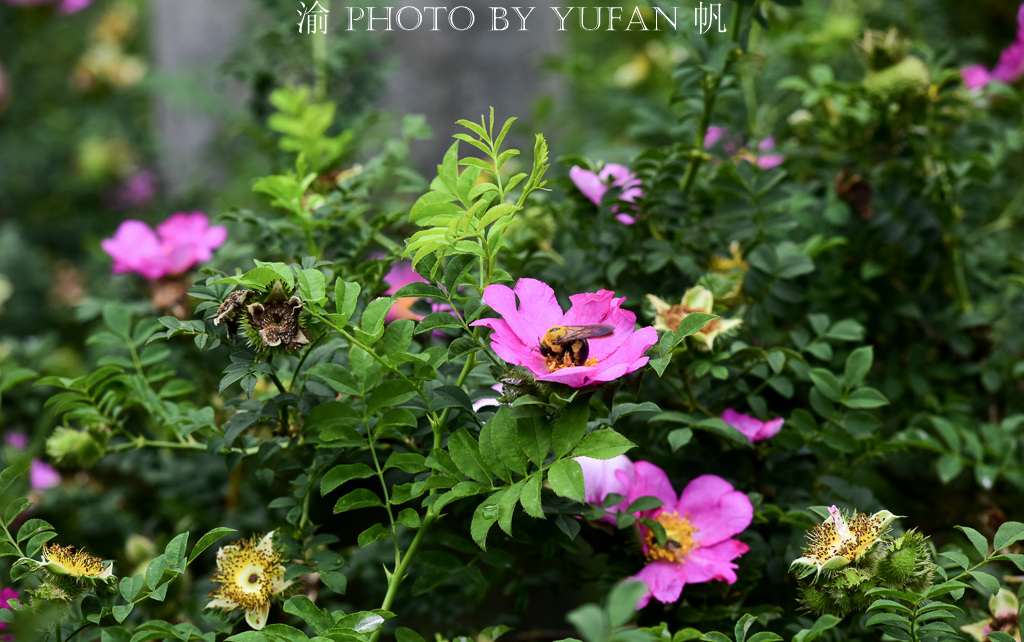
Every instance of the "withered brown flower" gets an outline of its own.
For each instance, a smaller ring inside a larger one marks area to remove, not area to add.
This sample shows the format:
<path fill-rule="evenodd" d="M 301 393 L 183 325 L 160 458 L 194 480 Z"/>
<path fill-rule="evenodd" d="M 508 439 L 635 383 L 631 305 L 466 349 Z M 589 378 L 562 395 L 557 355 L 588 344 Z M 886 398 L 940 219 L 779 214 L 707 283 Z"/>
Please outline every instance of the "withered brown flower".
<path fill-rule="evenodd" d="M 230 338 L 236 317 L 243 308 L 245 313 L 244 321 L 250 345 L 257 347 L 282 347 L 289 352 L 309 343 L 308 330 L 300 326 L 300 314 L 305 303 L 299 296 L 287 294 L 281 281 L 276 281 L 270 294 L 261 302 L 246 303 L 257 294 L 251 290 L 237 290 L 231 293 L 218 309 L 214 324 L 225 323 Z"/>

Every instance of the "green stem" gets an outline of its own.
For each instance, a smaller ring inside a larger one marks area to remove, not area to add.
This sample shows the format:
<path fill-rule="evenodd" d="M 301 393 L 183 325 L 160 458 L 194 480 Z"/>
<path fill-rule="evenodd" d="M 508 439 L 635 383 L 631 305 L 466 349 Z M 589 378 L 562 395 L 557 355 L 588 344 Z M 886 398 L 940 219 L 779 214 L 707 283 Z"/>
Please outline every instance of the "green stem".
<path fill-rule="evenodd" d="M 441 448 L 441 440 L 443 436 L 443 429 L 447 422 L 451 409 L 449 406 L 443 410 L 442 414 L 437 423 L 432 426 L 433 430 L 433 448 L 437 449 Z M 470 353 L 458 378 L 455 385 L 460 388 L 463 386 L 469 374 L 476 365 L 476 353 Z"/>
<path fill-rule="evenodd" d="M 709 417 L 714 417 L 714 415 L 703 406 L 697 399 L 693 391 L 688 375 L 684 372 L 681 377 L 689 400 L 692 406 Z"/>
<path fill-rule="evenodd" d="M 432 523 L 434 516 L 428 512 L 424 518 L 423 522 L 406 553 L 389 579 L 387 592 L 381 607 L 382 610 L 391 610 L 399 587 L 418 548 L 428 527 Z M 379 627 L 372 634 L 369 642 L 377 642 L 380 637 L 383 627 Z"/>
<path fill-rule="evenodd" d="M 55 624 L 55 642 L 62 642 L 62 629 L 61 622 L 59 619 Z"/>
<path fill-rule="evenodd" d="M 314 100 L 321 101 L 325 99 L 327 92 L 328 71 L 327 68 L 327 34 L 319 31 L 312 35 L 312 54 L 315 70 Z"/>
<path fill-rule="evenodd" d="M 309 345 L 307 345 L 296 367 L 288 387 L 289 390 L 295 390 L 295 386 L 296 380 L 306 359 L 310 355 L 314 348 L 325 335 L 320 333 Z M 296 395 L 301 397 L 301 388 L 298 394 Z"/>
<path fill-rule="evenodd" d="M 198 442 L 176 442 L 153 440 L 142 438 L 130 442 L 116 445 L 110 448 L 108 452 L 119 452 L 144 447 L 204 451 L 208 449 L 206 445 Z M 253 448 L 245 449 L 233 448 L 229 449 L 225 448 L 220 451 L 223 454 L 234 452 L 241 452 L 247 455 L 252 455 L 259 451 L 257 446 Z"/>

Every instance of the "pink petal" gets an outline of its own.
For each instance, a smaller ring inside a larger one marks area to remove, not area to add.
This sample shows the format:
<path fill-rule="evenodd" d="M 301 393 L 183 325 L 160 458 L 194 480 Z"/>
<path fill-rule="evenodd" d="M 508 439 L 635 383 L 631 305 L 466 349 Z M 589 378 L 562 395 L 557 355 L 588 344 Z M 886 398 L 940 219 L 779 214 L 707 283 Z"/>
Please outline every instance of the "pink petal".
<path fill-rule="evenodd" d="M 689 552 L 679 570 L 686 583 L 696 583 L 717 580 L 733 584 L 736 580 L 735 569 L 739 567 L 730 561 L 748 552 L 749 548 L 746 544 L 734 539 L 728 539 L 715 545 L 706 547 L 701 545 Z"/>
<path fill-rule="evenodd" d="M 564 316 L 563 323 L 569 325 L 611 324 L 616 329 L 610 334 L 589 340 L 590 356 L 603 360 L 625 342 L 633 332 L 636 324 L 636 314 L 620 308 L 626 297 L 615 298 L 613 291 L 601 290 L 595 293 L 581 293 L 570 296 L 571 306 Z"/>
<path fill-rule="evenodd" d="M 1024 73 L 1024 41 L 1016 41 L 1002 51 L 998 62 L 992 71 L 992 78 L 999 81 L 1009 84 L 1015 83 Z"/>
<path fill-rule="evenodd" d="M 410 261 L 398 261 L 383 279 L 389 286 L 385 293 L 388 295 L 394 295 L 403 287 L 414 282 L 427 282 L 427 280 L 420 275 L 414 270 Z"/>
<path fill-rule="evenodd" d="M 667 475 L 661 468 L 649 462 L 643 461 L 634 462 L 634 470 L 635 482 L 628 490 L 627 499 L 630 503 L 643 496 L 653 496 L 663 501 L 664 507 L 640 513 L 641 516 L 647 516 L 659 513 L 663 510 L 672 511 L 677 503 L 677 496 Z"/>
<path fill-rule="evenodd" d="M 59 484 L 61 480 L 59 472 L 53 467 L 38 459 L 32 459 L 30 467 L 30 485 L 35 490 L 44 490 L 55 486 Z"/>
<path fill-rule="evenodd" d="M 88 7 L 92 2 L 92 0 L 63 0 L 60 7 L 60 13 L 65 14 L 71 14 L 76 13 Z"/>
<path fill-rule="evenodd" d="M 114 261 L 112 273 L 136 272 L 150 279 L 159 278 L 167 273 L 166 258 L 156 233 L 146 224 L 137 220 L 126 220 L 120 224 L 113 238 L 101 240 L 101 247 Z"/>
<path fill-rule="evenodd" d="M 603 460 L 586 457 L 579 457 L 575 458 L 583 470 L 585 489 L 584 498 L 586 503 L 601 506 L 607 496 L 614 493 L 623 496 L 623 501 L 607 510 L 614 512 L 623 512 L 628 505 L 627 494 L 635 479 L 634 465 L 627 456 L 621 455 L 611 459 Z M 611 516 L 607 516 L 601 519 L 614 523 L 615 519 Z"/>
<path fill-rule="evenodd" d="M 769 136 L 762 140 L 758 145 L 758 150 L 763 152 L 764 151 L 770 151 L 775 149 L 776 143 L 773 137 Z"/>
<path fill-rule="evenodd" d="M 784 418 L 775 418 L 764 423 L 762 428 L 757 435 L 752 441 L 760 441 L 769 439 L 775 436 L 781 429 L 785 422 Z"/>
<path fill-rule="evenodd" d="M 763 427 L 763 423 L 752 416 L 740 413 L 728 407 L 721 415 L 722 421 L 737 429 L 753 442 Z"/>
<path fill-rule="evenodd" d="M 966 86 L 970 89 L 974 89 L 982 87 L 991 82 L 992 78 L 990 73 L 981 65 L 972 65 L 961 69 L 961 75 Z"/>
<path fill-rule="evenodd" d="M 625 581 L 636 580 L 644 582 L 650 591 L 639 599 L 637 609 L 645 607 L 652 597 L 660 602 L 668 604 L 678 601 L 686 582 L 685 578 L 678 565 L 663 561 L 656 561 L 648 564 L 637 574 Z"/>
<path fill-rule="evenodd" d="M 713 147 L 727 135 L 728 127 L 709 126 L 706 131 L 704 141 L 704 148 L 708 149 Z"/>
<path fill-rule="evenodd" d="M 600 205 L 602 198 L 608 188 L 594 172 L 583 169 L 577 165 L 570 169 L 569 176 L 578 189 L 590 200 L 596 205 Z"/>
<path fill-rule="evenodd" d="M 484 302 L 500 315 L 504 323 L 504 328 L 490 319 L 478 320 L 471 325 L 483 325 L 496 330 L 492 340 L 495 351 L 504 359 L 510 363 L 522 365 L 536 374 L 546 374 L 547 370 L 538 350 L 540 339 L 549 328 L 563 324 L 563 314 L 552 288 L 545 283 L 534 279 L 524 278 L 518 281 L 514 290 L 499 284 L 488 286 L 483 295 Z M 504 353 L 498 352 L 500 346 Z"/>
<path fill-rule="evenodd" d="M 627 214 L 623 214 L 619 213 L 621 214 L 616 214 L 615 218 L 621 223 L 628 226 L 635 224 L 636 220 L 634 217 Z"/>
<path fill-rule="evenodd" d="M 681 494 L 677 507 L 680 516 L 686 515 L 692 525 L 697 527 L 698 531 L 695 537 L 702 547 L 712 546 L 729 538 L 745 530 L 752 523 L 753 507 L 748 497 L 723 479 L 714 475 L 703 475 L 690 482 Z"/>
<path fill-rule="evenodd" d="M 617 187 L 625 186 L 627 183 L 634 184 L 639 183 L 635 175 L 624 165 L 613 163 L 609 163 L 604 166 L 599 175 L 600 179 L 605 182 L 612 177 L 611 185 Z"/>
<path fill-rule="evenodd" d="M 774 154 L 776 155 L 765 155 L 757 159 L 756 164 L 759 168 L 766 170 L 771 169 L 780 165 L 785 161 L 785 155 Z"/>
<path fill-rule="evenodd" d="M 13 431 L 5 434 L 4 440 L 7 445 L 18 450 L 24 450 L 29 441 L 28 437 L 24 433 Z"/>

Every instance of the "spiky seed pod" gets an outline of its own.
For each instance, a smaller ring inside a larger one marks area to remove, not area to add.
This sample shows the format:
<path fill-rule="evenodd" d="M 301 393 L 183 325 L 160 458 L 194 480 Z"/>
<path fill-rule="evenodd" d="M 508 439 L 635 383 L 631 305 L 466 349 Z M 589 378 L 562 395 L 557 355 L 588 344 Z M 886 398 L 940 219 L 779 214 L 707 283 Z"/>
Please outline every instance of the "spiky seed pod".
<path fill-rule="evenodd" d="M 871 93 L 886 99 L 892 99 L 925 91 L 931 80 L 930 73 L 925 63 L 915 56 L 908 56 L 896 64 L 878 72 L 868 72 L 863 81 L 863 86 Z"/>
<path fill-rule="evenodd" d="M 801 587 L 799 600 L 802 608 L 807 611 L 815 615 L 819 615 L 827 613 L 831 614 L 838 615 L 834 600 L 828 595 L 826 591 L 812 584 L 808 584 Z"/>
<path fill-rule="evenodd" d="M 91 431 L 80 431 L 64 427 L 58 427 L 46 441 L 46 451 L 58 464 L 83 467 L 88 468 L 106 454 L 107 450 L 105 435 L 98 436 Z"/>

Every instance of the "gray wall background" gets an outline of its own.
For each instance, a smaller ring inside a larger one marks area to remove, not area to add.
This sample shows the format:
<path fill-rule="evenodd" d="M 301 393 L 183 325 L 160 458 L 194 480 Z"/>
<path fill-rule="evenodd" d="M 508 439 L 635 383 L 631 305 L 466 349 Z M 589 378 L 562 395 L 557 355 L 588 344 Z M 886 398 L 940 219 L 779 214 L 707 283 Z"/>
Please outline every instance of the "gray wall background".
<path fill-rule="evenodd" d="M 509 29 L 491 32 L 490 4 L 461 0 L 476 13 L 473 28 L 455 32 L 444 17 L 439 19 L 439 31 L 430 31 L 430 13 L 424 13 L 424 21 L 418 30 L 382 32 L 397 60 L 397 66 L 387 79 L 387 90 L 381 106 L 400 115 L 417 113 L 425 115 L 436 136 L 430 141 L 418 142 L 412 151 L 419 170 L 430 173 L 452 141 L 451 135 L 462 130 L 453 122 L 460 118 L 474 119 L 494 105 L 499 121 L 511 116 L 528 116 L 538 95 L 558 95 L 559 85 L 538 69 L 544 57 L 560 50 L 557 20 L 548 5 L 539 5 L 528 18 L 526 31 L 517 30 L 521 22 L 509 6 Z M 172 193 L 183 193 L 196 184 L 217 180 L 217 169 L 206 162 L 205 150 L 217 131 L 218 120 L 209 107 L 191 102 L 208 91 L 238 106 L 245 100 L 245 90 L 218 77 L 218 65 L 240 44 L 247 18 L 256 10 L 251 0 L 151 0 L 150 27 L 156 77 L 169 78 L 182 87 L 173 97 L 159 96 L 153 107 L 159 136 L 161 175 Z M 346 38 L 347 12 L 341 2 L 333 2 L 330 17 L 331 38 Z M 394 6 L 393 12 L 408 4 L 422 9 L 426 4 L 402 0 Z M 461 28 L 466 24 L 467 12 L 458 11 L 455 24 Z M 405 26 L 414 24 L 414 13 L 406 10 L 402 16 Z M 513 141 L 520 145 L 531 145 L 530 141 Z M 383 23 L 375 22 L 375 30 L 382 29 Z"/>

